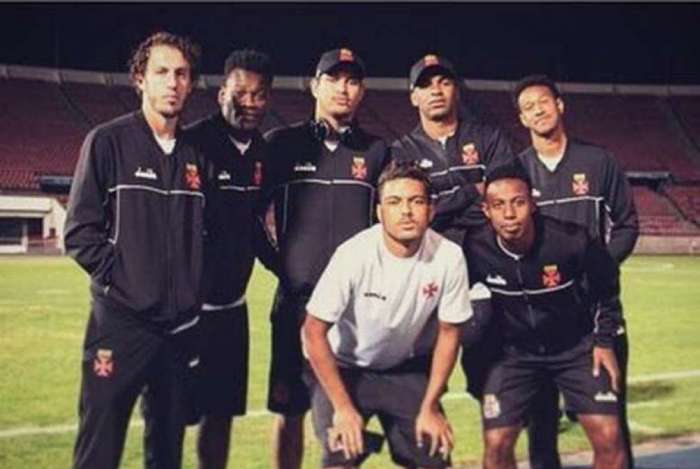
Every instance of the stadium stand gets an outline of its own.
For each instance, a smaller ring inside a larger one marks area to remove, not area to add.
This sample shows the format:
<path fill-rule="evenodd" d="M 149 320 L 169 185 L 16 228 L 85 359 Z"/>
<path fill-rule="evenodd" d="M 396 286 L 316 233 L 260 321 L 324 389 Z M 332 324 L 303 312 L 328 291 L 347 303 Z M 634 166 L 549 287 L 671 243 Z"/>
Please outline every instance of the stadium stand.
<path fill-rule="evenodd" d="M 567 108 L 566 123 L 571 135 L 602 145 L 610 150 L 630 176 L 633 184 L 646 184 L 634 188 L 643 235 L 700 236 L 700 90 L 691 90 L 688 96 L 671 95 L 665 88 L 636 89 L 632 86 L 562 84 Z M 40 181 L 47 177 L 71 175 L 85 134 L 91 127 L 139 107 L 139 99 L 124 74 L 108 74 L 19 67 L 15 78 L 12 66 L 4 66 L 7 71 L 0 83 L 0 159 L 0 193 L 41 194 Z M 368 79 L 369 88 L 357 118 L 366 129 L 390 141 L 413 129 L 417 122 L 417 112 L 410 102 L 405 79 Z M 510 96 L 511 82 L 467 81 L 462 100 L 464 114 L 501 127 L 517 152 L 528 144 L 528 135 L 520 124 Z M 313 111 L 313 99 L 307 88 L 308 79 L 300 77 L 279 77 L 275 82 L 271 109 L 263 124 L 263 130 L 307 119 Z M 187 124 L 217 110 L 217 95 L 220 77 L 204 76 L 192 95 L 182 120 Z"/>
<path fill-rule="evenodd" d="M 667 198 L 657 192 L 645 187 L 633 187 L 633 194 L 639 215 L 640 225 L 640 230 L 642 234 L 654 235 L 675 236 L 681 235 L 690 236 L 700 235 L 700 230 L 697 225 L 688 220 Z"/>
<path fill-rule="evenodd" d="M 700 186 L 669 186 L 663 190 L 669 198 L 674 204 L 688 219 L 693 221 L 696 225 L 700 225 Z"/>

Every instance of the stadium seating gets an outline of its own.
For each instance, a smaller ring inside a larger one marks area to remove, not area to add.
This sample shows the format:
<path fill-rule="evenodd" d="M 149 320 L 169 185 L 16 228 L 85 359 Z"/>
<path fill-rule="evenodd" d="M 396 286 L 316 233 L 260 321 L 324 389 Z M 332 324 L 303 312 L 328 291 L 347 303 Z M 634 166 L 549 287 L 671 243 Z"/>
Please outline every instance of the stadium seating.
<path fill-rule="evenodd" d="M 678 208 L 688 219 L 692 220 L 696 223 L 700 224 L 700 186 L 671 186 L 665 189 L 665 192 Z"/>
<path fill-rule="evenodd" d="M 658 193 L 646 187 L 633 187 L 633 193 L 639 217 L 640 227 L 641 234 L 654 235 L 682 235 L 695 236 L 700 235 L 700 229 L 694 224 L 683 217 L 670 201 Z"/>
<path fill-rule="evenodd" d="M 640 215 L 642 232 L 649 234 L 699 234 L 700 210 L 700 167 L 693 159 L 700 151 L 700 97 L 664 97 L 641 95 L 568 93 L 566 97 L 566 124 L 570 134 L 608 148 L 626 171 L 669 171 L 675 181 L 692 181 L 689 186 L 669 186 L 661 193 L 635 186 L 634 193 Z M 91 127 L 139 107 L 139 98 L 129 86 L 42 81 L 0 78 L 0 152 L 0 191 L 35 192 L 39 190 L 38 177 L 48 174 L 72 175 L 84 135 Z M 364 128 L 390 141 L 413 129 L 417 122 L 417 111 L 410 103 L 408 90 L 383 90 L 369 89 L 357 116 Z M 462 106 L 466 114 L 500 127 L 511 141 L 516 152 L 522 150 L 530 141 L 527 132 L 520 124 L 507 91 L 465 90 Z M 308 90 L 276 89 L 273 93 L 271 109 L 263 124 L 263 131 L 309 118 L 313 111 L 314 101 Z M 188 123 L 217 110 L 217 87 L 196 88 L 183 115 L 183 122 Z M 677 133 L 686 131 L 685 141 Z"/>

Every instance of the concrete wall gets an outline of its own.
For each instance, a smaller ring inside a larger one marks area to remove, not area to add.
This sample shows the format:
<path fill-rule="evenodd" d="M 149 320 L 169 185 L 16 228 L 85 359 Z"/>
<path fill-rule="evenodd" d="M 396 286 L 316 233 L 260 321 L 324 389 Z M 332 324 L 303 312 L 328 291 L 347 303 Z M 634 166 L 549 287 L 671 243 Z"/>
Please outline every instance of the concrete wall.
<path fill-rule="evenodd" d="M 633 254 L 673 254 L 686 255 L 684 254 L 696 255 L 700 255 L 700 236 L 657 236 L 641 235 L 638 240 Z"/>

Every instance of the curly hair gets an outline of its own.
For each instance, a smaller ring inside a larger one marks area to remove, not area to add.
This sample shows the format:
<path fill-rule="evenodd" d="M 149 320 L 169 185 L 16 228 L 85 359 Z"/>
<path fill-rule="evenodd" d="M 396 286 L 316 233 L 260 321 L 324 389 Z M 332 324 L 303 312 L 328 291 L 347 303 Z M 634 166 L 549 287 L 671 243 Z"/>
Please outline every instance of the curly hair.
<path fill-rule="evenodd" d="M 233 69 L 241 69 L 261 75 L 267 86 L 271 86 L 274 78 L 271 60 L 269 56 L 265 53 L 254 49 L 242 49 L 232 51 L 225 61 L 224 72 L 224 80 L 226 80 Z"/>
<path fill-rule="evenodd" d="M 128 63 L 130 78 L 139 93 L 138 87 L 136 85 L 138 78 L 144 76 L 151 50 L 154 46 L 165 45 L 178 49 L 183 55 L 190 66 L 190 74 L 192 82 L 196 82 L 199 76 L 199 63 L 201 52 L 199 45 L 193 42 L 187 37 L 179 36 L 165 31 L 161 31 L 153 34 L 140 43 L 134 51 Z"/>

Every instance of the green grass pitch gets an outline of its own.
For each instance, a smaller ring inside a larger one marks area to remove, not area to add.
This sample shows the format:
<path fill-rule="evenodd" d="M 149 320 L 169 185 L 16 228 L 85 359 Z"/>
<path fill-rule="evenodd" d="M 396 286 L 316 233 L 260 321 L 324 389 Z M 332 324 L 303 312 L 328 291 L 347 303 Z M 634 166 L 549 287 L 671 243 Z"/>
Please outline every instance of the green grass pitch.
<path fill-rule="evenodd" d="M 0 467 L 5 469 L 44 468 L 64 468 L 70 466 L 75 429 L 81 343 L 88 312 L 87 278 L 71 260 L 57 257 L 22 257 L 0 256 Z M 630 258 L 623 268 L 624 300 L 631 346 L 630 375 L 632 379 L 629 414 L 635 441 L 700 431 L 700 355 L 698 293 L 700 282 L 700 257 L 637 257 Z M 252 346 L 249 397 L 249 415 L 235 422 L 230 466 L 243 469 L 269 467 L 269 441 L 271 418 L 264 410 L 269 356 L 269 328 L 268 313 L 275 282 L 263 269 L 257 267 L 249 289 Z M 462 373 L 457 369 L 451 378 L 450 391 L 444 402 L 456 434 L 457 443 L 453 458 L 456 467 L 478 461 L 481 455 L 480 428 L 476 403 L 464 395 Z M 126 468 L 141 468 L 141 427 L 135 410 L 122 465 Z M 560 437 L 561 451 L 568 452 L 588 448 L 585 439 L 577 426 L 566 426 Z M 305 468 L 318 467 L 319 451 L 307 421 Z M 194 467 L 194 429 L 189 429 L 184 451 L 186 468 Z M 365 467 L 378 468 L 391 466 L 385 453 L 369 460 Z M 524 437 L 520 439 L 519 456 L 523 456 Z"/>

